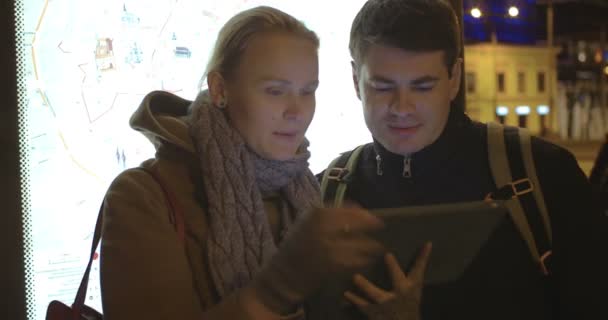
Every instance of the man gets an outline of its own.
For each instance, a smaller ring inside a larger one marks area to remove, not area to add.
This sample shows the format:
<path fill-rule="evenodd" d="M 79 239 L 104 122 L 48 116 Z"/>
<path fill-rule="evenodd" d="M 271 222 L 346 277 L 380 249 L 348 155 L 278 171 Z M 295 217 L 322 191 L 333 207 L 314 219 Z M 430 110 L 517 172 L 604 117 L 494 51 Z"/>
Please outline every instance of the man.
<path fill-rule="evenodd" d="M 606 139 L 598 152 L 595 162 L 589 177 L 590 184 L 591 184 L 599 199 L 601 208 L 604 212 L 604 214 L 608 216 L 608 135 L 606 135 Z"/>
<path fill-rule="evenodd" d="M 463 113 L 463 106 L 453 104 L 458 93 L 463 65 L 459 57 L 461 40 L 458 21 L 452 7 L 445 0 L 369 0 L 357 15 L 352 26 L 350 39 L 353 79 L 357 96 L 361 100 L 366 123 L 375 141 L 363 148 L 344 199 L 355 202 L 368 209 L 482 200 L 488 194 L 497 190 L 489 165 L 486 125 L 472 121 Z M 608 299 L 606 248 L 604 217 L 593 209 L 590 186 L 572 154 L 552 144 L 533 137 L 532 153 L 551 223 L 553 238 L 550 276 L 543 275 L 531 257 L 527 245 L 510 218 L 506 218 L 488 240 L 462 277 L 452 282 L 427 286 L 422 290 L 421 319 L 606 319 L 606 310 L 602 303 Z M 380 302 L 377 297 L 388 294 L 359 280 L 355 280 L 369 297 L 346 297 L 356 304 Z"/>

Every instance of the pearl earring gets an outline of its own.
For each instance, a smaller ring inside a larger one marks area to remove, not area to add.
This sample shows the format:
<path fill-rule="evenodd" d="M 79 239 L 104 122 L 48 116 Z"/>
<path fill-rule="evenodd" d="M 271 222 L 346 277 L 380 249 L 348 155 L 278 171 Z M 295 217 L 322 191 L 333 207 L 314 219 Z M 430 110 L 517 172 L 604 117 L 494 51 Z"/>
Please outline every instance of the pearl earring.
<path fill-rule="evenodd" d="M 226 106 L 226 101 L 223 99 L 221 99 L 218 103 L 217 107 L 221 109 L 224 109 Z"/>

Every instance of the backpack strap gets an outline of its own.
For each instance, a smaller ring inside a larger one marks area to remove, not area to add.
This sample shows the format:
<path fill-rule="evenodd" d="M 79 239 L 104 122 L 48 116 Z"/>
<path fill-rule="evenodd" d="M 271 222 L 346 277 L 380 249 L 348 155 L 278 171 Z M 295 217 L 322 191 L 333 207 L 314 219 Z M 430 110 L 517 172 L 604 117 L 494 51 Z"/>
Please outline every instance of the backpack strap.
<path fill-rule="evenodd" d="M 82 311 L 88 308 L 85 304 L 85 300 L 90 273 L 96 250 L 100 242 L 103 222 L 103 215 L 104 203 L 102 202 L 98 215 L 93 236 L 92 244 L 88 263 L 84 274 L 78 289 L 74 303 L 72 304 L 72 308 L 74 319 L 81 319 L 81 315 Z M 136 169 L 148 173 L 159 185 L 166 199 L 169 210 L 169 218 L 176 230 L 180 243 L 185 244 L 185 233 L 184 216 L 173 192 L 167 188 L 158 174 L 155 170 L 142 167 Z"/>
<path fill-rule="evenodd" d="M 353 150 L 344 153 L 332 161 L 324 173 L 321 182 L 321 190 L 324 202 L 327 206 L 340 207 L 342 206 L 348 182 L 352 179 L 352 175 L 355 171 L 357 162 L 361 152 L 365 145 L 360 145 Z"/>
<path fill-rule="evenodd" d="M 546 275 L 550 274 L 549 262 L 551 254 L 551 232 L 550 223 L 539 182 L 536 173 L 531 150 L 530 136 L 527 130 L 513 127 L 504 127 L 495 123 L 488 123 L 488 154 L 491 170 L 497 187 L 497 191 L 489 195 L 489 199 L 504 200 L 513 221 L 528 246 L 532 258 L 539 263 L 542 273 Z"/>
<path fill-rule="evenodd" d="M 552 231 L 550 221 L 550 219 L 546 205 L 544 195 L 542 191 L 542 187 L 538 179 L 532 153 L 531 136 L 528 129 L 519 129 L 519 136 L 523 162 L 527 176 L 531 181 L 534 186 L 533 193 L 534 198 L 538 207 L 539 212 L 541 216 L 547 239 L 552 243 Z"/>

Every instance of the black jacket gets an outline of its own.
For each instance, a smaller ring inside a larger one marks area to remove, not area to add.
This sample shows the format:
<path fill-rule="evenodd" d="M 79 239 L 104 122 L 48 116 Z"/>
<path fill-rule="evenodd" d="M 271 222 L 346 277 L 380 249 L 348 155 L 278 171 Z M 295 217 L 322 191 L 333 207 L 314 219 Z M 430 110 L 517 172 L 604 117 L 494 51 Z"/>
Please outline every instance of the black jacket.
<path fill-rule="evenodd" d="M 453 283 L 425 287 L 423 294 L 422 318 L 426 320 L 449 319 L 608 319 L 608 308 L 603 305 L 608 302 L 608 243 L 605 217 L 592 207 L 591 190 L 587 179 L 572 154 L 562 148 L 537 138 L 532 139 L 533 156 L 552 224 L 553 244 L 552 277 L 548 279 L 543 277 L 530 255 L 525 243 L 508 215 L 461 278 Z M 352 181 L 348 186 L 346 197 L 369 209 L 480 200 L 496 189 L 489 166 L 486 141 L 486 125 L 471 121 L 465 114 L 452 112 L 445 130 L 435 143 L 411 156 L 411 178 L 403 178 L 403 156 L 390 153 L 377 142 L 368 144 L 362 152 Z M 377 155 L 380 155 L 382 175 L 377 174 Z"/>
<path fill-rule="evenodd" d="M 608 214 L 608 134 L 605 142 L 602 146 L 599 151 L 590 175 L 589 180 L 592 186 L 600 198 L 601 205 L 603 210 Z"/>

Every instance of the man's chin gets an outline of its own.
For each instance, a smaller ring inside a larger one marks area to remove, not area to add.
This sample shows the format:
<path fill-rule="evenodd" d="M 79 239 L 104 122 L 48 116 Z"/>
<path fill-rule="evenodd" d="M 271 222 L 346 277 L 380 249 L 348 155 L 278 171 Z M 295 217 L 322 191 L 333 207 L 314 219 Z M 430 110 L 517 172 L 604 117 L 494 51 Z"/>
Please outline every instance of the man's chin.
<path fill-rule="evenodd" d="M 403 144 L 405 143 L 396 143 L 394 144 L 389 145 L 391 146 L 384 145 L 385 148 L 392 153 L 402 155 L 408 155 L 419 151 L 423 148 L 413 143 Z"/>

